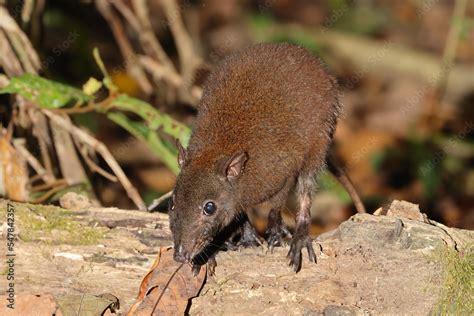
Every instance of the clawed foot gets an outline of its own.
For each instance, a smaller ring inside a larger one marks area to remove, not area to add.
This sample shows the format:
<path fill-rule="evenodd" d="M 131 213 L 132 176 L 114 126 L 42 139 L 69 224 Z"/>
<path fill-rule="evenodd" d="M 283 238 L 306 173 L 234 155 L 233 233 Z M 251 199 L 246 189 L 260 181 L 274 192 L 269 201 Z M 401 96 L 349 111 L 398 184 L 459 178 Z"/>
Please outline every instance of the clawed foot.
<path fill-rule="evenodd" d="M 198 273 L 199 275 L 201 269 L 201 265 L 194 264 L 192 267 L 192 273 L 194 277 L 198 276 Z"/>
<path fill-rule="evenodd" d="M 207 262 L 207 272 L 209 276 L 213 276 L 215 273 L 215 267 L 217 266 L 217 262 L 216 261 L 215 256 L 213 256 L 209 258 Z M 192 272 L 195 277 L 198 275 L 201 269 L 201 265 L 194 264 L 192 267 Z"/>
<path fill-rule="evenodd" d="M 208 268 L 208 274 L 209 276 L 213 276 L 215 273 L 215 269 L 217 265 L 217 263 L 215 257 L 210 257 L 207 264 Z"/>
<path fill-rule="evenodd" d="M 243 225 L 230 239 L 225 242 L 225 245 L 228 250 L 238 250 L 243 247 L 245 248 L 262 246 L 262 241 L 253 227 L 247 220 Z"/>
<path fill-rule="evenodd" d="M 317 262 L 316 256 L 312 245 L 312 241 L 310 237 L 306 234 L 295 234 L 292 240 L 290 245 L 290 249 L 286 257 L 289 258 L 289 264 L 295 272 L 299 272 L 301 268 L 302 262 L 302 250 L 305 246 L 307 248 L 309 260 L 311 262 Z"/>
<path fill-rule="evenodd" d="M 273 253 L 274 247 L 277 247 L 282 246 L 291 238 L 291 234 L 287 227 L 283 224 L 279 224 L 281 225 L 275 225 L 268 227 L 265 233 L 267 244 L 268 242 L 268 247 L 271 253 Z"/>
<path fill-rule="evenodd" d="M 247 221 L 248 222 L 244 223 L 242 234 L 239 245 L 246 248 L 249 247 L 255 247 L 262 246 L 262 243 L 256 231 L 252 225 Z"/>

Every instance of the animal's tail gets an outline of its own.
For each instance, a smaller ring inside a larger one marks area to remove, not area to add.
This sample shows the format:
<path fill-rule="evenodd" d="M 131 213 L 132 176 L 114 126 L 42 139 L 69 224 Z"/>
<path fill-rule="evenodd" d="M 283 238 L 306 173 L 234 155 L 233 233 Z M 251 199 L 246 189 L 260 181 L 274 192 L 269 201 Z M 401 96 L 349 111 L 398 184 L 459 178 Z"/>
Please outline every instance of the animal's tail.
<path fill-rule="evenodd" d="M 346 190 L 350 196 L 356 208 L 359 213 L 366 213 L 365 207 L 358 193 L 349 177 L 345 172 L 343 168 L 339 167 L 338 165 L 333 162 L 331 156 L 327 161 L 329 170 L 337 179 L 343 186 Z"/>

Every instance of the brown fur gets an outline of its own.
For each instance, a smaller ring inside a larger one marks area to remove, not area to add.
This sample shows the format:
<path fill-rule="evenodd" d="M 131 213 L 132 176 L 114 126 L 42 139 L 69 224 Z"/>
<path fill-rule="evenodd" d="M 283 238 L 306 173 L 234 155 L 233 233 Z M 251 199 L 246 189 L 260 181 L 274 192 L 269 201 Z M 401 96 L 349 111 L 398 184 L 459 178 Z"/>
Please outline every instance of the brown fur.
<path fill-rule="evenodd" d="M 298 186 L 304 210 L 297 217 L 307 221 L 309 192 L 314 184 L 312 180 L 315 174 L 324 167 L 327 152 L 331 142 L 339 111 L 336 80 L 326 70 L 318 58 L 304 48 L 288 44 L 260 44 L 238 52 L 225 59 L 210 76 L 205 87 L 198 114 L 187 151 L 181 154 L 182 170 L 177 181 L 174 197 L 174 208 L 170 213 L 171 227 L 177 248 L 181 246 L 186 258 L 191 259 L 225 226 L 238 214 L 257 204 L 268 200 L 275 201 L 275 208 L 280 208 L 294 184 Z M 217 213 L 212 216 L 203 215 L 202 209 L 204 201 L 213 200 L 217 206 Z M 245 155 L 243 164 L 229 171 L 229 160 L 240 153 Z M 237 176 L 230 180 L 228 172 L 236 172 Z"/>

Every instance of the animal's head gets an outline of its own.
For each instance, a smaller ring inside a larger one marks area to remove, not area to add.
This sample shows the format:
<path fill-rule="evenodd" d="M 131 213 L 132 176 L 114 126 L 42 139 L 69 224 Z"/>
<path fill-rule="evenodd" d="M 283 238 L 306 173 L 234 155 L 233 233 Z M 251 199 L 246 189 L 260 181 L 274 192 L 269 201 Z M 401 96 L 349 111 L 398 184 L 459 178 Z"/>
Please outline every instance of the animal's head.
<path fill-rule="evenodd" d="M 181 170 L 169 205 L 170 225 L 174 240 L 174 260 L 181 262 L 190 262 L 210 244 L 219 232 L 229 224 L 241 210 L 238 191 L 238 181 L 243 172 L 248 156 L 245 152 L 236 153 L 228 157 L 224 157 L 211 166 L 196 165 L 186 157 L 186 153 L 183 147 L 178 143 L 178 160 Z"/>

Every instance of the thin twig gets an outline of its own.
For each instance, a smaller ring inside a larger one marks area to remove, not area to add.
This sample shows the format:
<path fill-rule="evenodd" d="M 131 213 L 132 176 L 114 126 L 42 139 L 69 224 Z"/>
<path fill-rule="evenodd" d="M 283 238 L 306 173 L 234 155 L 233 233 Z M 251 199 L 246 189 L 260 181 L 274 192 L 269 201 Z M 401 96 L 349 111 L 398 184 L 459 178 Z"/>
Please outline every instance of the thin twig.
<path fill-rule="evenodd" d="M 77 313 L 78 316 L 83 313 L 81 313 L 84 297 L 85 297 L 85 293 L 82 293 L 79 307 Z"/>
<path fill-rule="evenodd" d="M 67 187 L 67 181 L 64 179 L 60 179 L 53 182 L 43 184 L 32 187 L 31 186 L 30 192 L 36 192 L 43 191 L 50 188 L 54 188 L 60 186 L 66 185 Z"/>
<path fill-rule="evenodd" d="M 128 71 L 137 81 L 141 85 L 150 85 L 148 78 L 142 74 L 145 71 L 153 75 L 155 86 L 159 89 L 165 89 L 178 97 L 181 101 L 195 106 L 202 95 L 202 89 L 194 85 L 195 73 L 197 68 L 202 64 L 202 60 L 196 52 L 190 36 L 184 26 L 181 16 L 180 8 L 174 0 L 163 0 L 162 4 L 167 21 L 174 36 L 180 62 L 180 71 L 178 72 L 175 66 L 156 37 L 150 19 L 147 0 L 139 0 L 133 1 L 129 4 L 122 0 L 108 2 L 104 0 L 96 0 L 96 6 L 109 23 L 125 60 Z M 135 33 L 141 45 L 149 60 L 141 61 L 131 46 L 130 41 L 126 36 L 119 14 Z M 141 87 L 147 93 L 151 92 L 149 87 Z M 175 91 L 168 89 L 168 85 L 173 87 Z M 129 9 L 131 4 L 133 10 Z"/>
<path fill-rule="evenodd" d="M 144 67 L 144 69 L 149 71 L 156 80 L 163 79 L 175 86 L 177 88 L 184 86 L 184 81 L 182 76 L 177 73 L 168 71 L 165 67 L 155 61 L 151 58 L 147 56 L 140 55 L 138 57 L 139 61 Z M 192 86 L 190 92 L 192 97 L 199 101 L 202 95 L 202 88 L 196 86 Z"/>
<path fill-rule="evenodd" d="M 35 1 L 31 1 L 25 1 L 23 6 L 21 14 L 21 18 L 23 23 L 27 24 L 30 22 L 33 12 L 35 5 Z"/>
<path fill-rule="evenodd" d="M 442 61 L 442 66 L 446 68 L 444 68 L 441 74 L 441 78 L 439 82 L 439 89 L 440 97 L 443 97 L 446 89 L 447 81 L 449 76 L 450 70 L 454 60 L 459 40 L 461 25 L 458 20 L 464 18 L 466 10 L 467 4 L 467 0 L 456 0 L 453 14 L 450 28 L 447 37 L 446 44 L 444 49 Z"/>
<path fill-rule="evenodd" d="M 146 210 L 146 206 L 135 187 L 131 183 L 127 176 L 125 174 L 120 166 L 105 145 L 84 131 L 69 122 L 60 116 L 48 110 L 41 110 L 52 121 L 53 121 L 71 134 L 75 136 L 85 144 L 92 148 L 101 155 L 117 177 L 131 199 L 140 210 Z"/>
<path fill-rule="evenodd" d="M 12 142 L 17 151 L 28 163 L 33 169 L 42 179 L 45 183 L 50 183 L 54 181 L 55 179 L 41 164 L 28 150 L 24 145 L 25 145 L 25 140 L 23 139 L 16 139 Z"/>
<path fill-rule="evenodd" d="M 173 273 L 170 277 L 169 279 L 162 290 L 155 304 L 151 313 L 151 315 L 153 315 L 161 299 L 172 281 L 179 271 L 184 265 L 184 263 L 181 263 Z"/>
<path fill-rule="evenodd" d="M 180 9 L 175 0 L 161 0 L 162 5 L 175 41 L 179 56 L 181 69 L 180 69 L 184 82 L 184 87 L 187 88 L 191 87 L 194 80 L 195 71 L 201 63 L 201 60 L 195 52 L 194 46 L 191 38 L 187 32 L 182 21 Z"/>
<path fill-rule="evenodd" d="M 141 26 L 139 21 L 137 18 L 126 4 L 121 0 L 114 0 L 116 1 L 111 1 L 111 4 L 115 6 L 119 12 L 123 15 L 126 20 L 135 31 L 135 32 L 139 33 L 141 30 Z"/>
<path fill-rule="evenodd" d="M 3 68 L 6 74 L 10 77 L 18 76 L 23 73 L 23 70 L 21 64 L 15 55 L 14 50 L 11 46 L 6 36 L 0 26 L 0 64 Z M 2 18 L 2 9 L 0 6 L 0 21 Z"/>
<path fill-rule="evenodd" d="M 21 53 L 23 57 L 21 61 L 25 63 L 30 68 L 31 72 L 35 73 L 40 69 L 41 65 L 39 58 L 28 38 L 25 34 L 19 27 L 13 18 L 9 14 L 5 7 L 0 7 L 0 29 L 3 29 L 9 38 L 14 41 L 13 45 L 18 49 L 17 53 Z"/>
<path fill-rule="evenodd" d="M 136 33 L 145 51 L 157 61 L 169 72 L 177 74 L 176 69 L 159 42 L 156 38 L 149 18 L 146 0 L 142 0 L 134 1 L 131 3 L 136 13 L 136 16 L 122 0 L 117 0 L 112 3 L 123 16 Z"/>
<path fill-rule="evenodd" d="M 32 203 L 37 204 L 42 203 L 48 199 L 53 195 L 58 192 L 66 188 L 67 188 L 68 185 L 65 183 L 54 187 L 38 198 L 32 201 Z"/>
<path fill-rule="evenodd" d="M 105 0 L 96 0 L 96 6 L 110 25 L 113 33 L 116 39 L 123 57 L 125 60 L 126 67 L 131 76 L 133 76 L 144 92 L 149 95 L 153 92 L 152 86 L 143 70 L 137 61 L 137 58 L 130 42 L 126 36 L 124 28 L 117 14 L 113 11 L 109 2 Z"/>
<path fill-rule="evenodd" d="M 133 6 L 139 21 L 141 25 L 141 29 L 139 35 L 140 40 L 145 51 L 148 54 L 153 57 L 163 65 L 167 69 L 172 72 L 177 73 L 176 69 L 171 60 L 166 53 L 154 34 L 151 22 L 147 5 L 147 0 L 137 0 L 132 2 L 132 6 Z"/>
<path fill-rule="evenodd" d="M 425 118 L 428 129 L 438 129 L 442 124 L 442 116 L 439 107 L 444 101 L 449 77 L 454 61 L 459 40 L 461 24 L 457 20 L 464 18 L 467 5 L 467 0 L 456 0 L 452 17 L 451 24 L 447 38 L 443 54 L 440 72 L 440 77 L 437 84 L 433 99 L 428 100 L 426 114 Z"/>
<path fill-rule="evenodd" d="M 27 108 L 27 114 L 33 124 L 32 131 L 38 142 L 40 150 L 42 161 L 46 170 L 51 176 L 55 180 L 56 178 L 54 172 L 52 163 L 49 151 L 48 146 L 52 146 L 52 141 L 49 133 L 48 132 L 48 126 L 46 117 L 42 113 L 31 108 Z M 20 104 L 20 108 L 25 108 L 26 106 L 24 98 L 19 98 L 18 103 Z"/>
<path fill-rule="evenodd" d="M 173 193 L 173 191 L 169 191 L 158 198 L 153 200 L 151 204 L 148 206 L 147 210 L 150 212 L 155 208 L 160 205 L 163 201 L 171 197 Z"/>
<path fill-rule="evenodd" d="M 28 185 L 32 186 L 33 183 L 39 180 L 41 180 L 41 176 L 37 174 L 35 175 L 30 176 L 28 181 Z"/>
<path fill-rule="evenodd" d="M 91 112 L 95 110 L 95 105 L 96 104 L 92 103 L 82 107 L 62 108 L 56 109 L 52 109 L 50 110 L 57 113 L 68 114 L 74 114 Z"/>
<path fill-rule="evenodd" d="M 92 172 L 95 172 L 101 175 L 107 179 L 113 182 L 117 182 L 118 181 L 117 177 L 101 168 L 89 157 L 87 148 L 84 145 L 78 144 L 78 141 L 76 137 L 72 137 L 75 141 L 77 146 L 79 147 L 79 151 L 83 158 L 85 162 L 89 167 Z"/>
<path fill-rule="evenodd" d="M 443 125 L 444 117 L 443 113 L 440 108 L 441 105 L 444 101 L 448 84 L 448 79 L 454 65 L 454 60 L 456 56 L 456 49 L 458 45 L 461 25 L 458 20 L 464 18 L 465 12 L 466 12 L 467 0 L 456 0 L 450 26 L 443 53 L 441 64 L 439 68 L 436 86 L 430 95 L 426 99 L 423 114 L 421 118 L 422 125 L 426 128 L 428 132 L 432 133 Z"/>
<path fill-rule="evenodd" d="M 88 183 L 89 181 L 85 170 L 76 152 L 76 149 L 69 132 L 63 128 L 54 121 L 50 121 L 51 131 L 55 151 L 57 155 L 59 169 L 63 178 L 71 185 L 74 185 L 80 183 Z M 62 119 L 68 122 L 68 124 L 73 125 L 68 115 L 61 115 Z M 89 193 L 94 194 L 91 190 Z"/>

